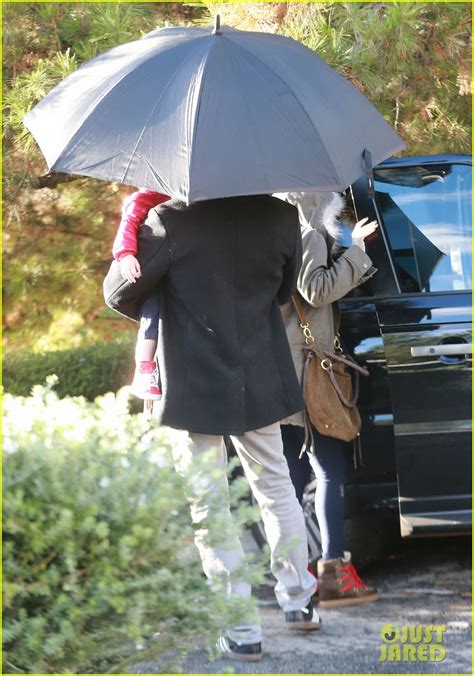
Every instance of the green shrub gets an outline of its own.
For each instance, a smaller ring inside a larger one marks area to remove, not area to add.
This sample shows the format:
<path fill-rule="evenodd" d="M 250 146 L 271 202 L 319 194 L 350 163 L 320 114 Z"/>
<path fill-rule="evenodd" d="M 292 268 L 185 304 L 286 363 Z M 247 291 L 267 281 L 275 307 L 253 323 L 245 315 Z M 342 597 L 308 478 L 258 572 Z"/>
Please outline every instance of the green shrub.
<path fill-rule="evenodd" d="M 82 398 L 60 398 L 50 389 L 37 385 L 31 398 L 4 396 L 4 488 L 3 513 L 4 673 L 102 673 L 117 668 L 118 662 L 131 656 L 158 655 L 172 647 L 195 646 L 188 638 L 198 633 L 210 642 L 221 627 L 237 621 L 241 609 L 225 600 L 223 593 L 212 591 L 203 575 L 193 544 L 193 531 L 182 483 L 173 466 L 170 452 L 177 432 L 153 427 L 143 416 L 128 414 L 125 391 L 99 398 L 93 405 Z M 248 507 L 236 514 L 241 523 L 248 518 Z M 234 481 L 236 499 L 240 498 L 245 488 Z"/>
<path fill-rule="evenodd" d="M 100 342 L 73 349 L 40 353 L 5 353 L 3 357 L 3 386 L 6 392 L 21 396 L 29 396 L 34 385 L 43 384 L 49 375 L 54 374 L 58 376 L 58 382 L 53 386 L 59 397 L 72 396 L 83 396 L 90 400 L 108 392 L 116 392 L 131 381 L 134 367 L 134 344 L 128 340 L 106 343 Z"/>

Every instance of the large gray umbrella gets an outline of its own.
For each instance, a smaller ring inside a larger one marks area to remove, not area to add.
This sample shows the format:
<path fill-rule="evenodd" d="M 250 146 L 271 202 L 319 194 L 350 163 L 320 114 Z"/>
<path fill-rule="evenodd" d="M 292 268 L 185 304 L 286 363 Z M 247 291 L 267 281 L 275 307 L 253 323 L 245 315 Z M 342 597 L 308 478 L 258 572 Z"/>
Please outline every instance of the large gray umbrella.
<path fill-rule="evenodd" d="M 404 143 L 366 98 L 311 50 L 291 39 L 273 34 L 239 31 L 216 24 L 216 28 L 167 28 L 154 31 L 142 39 L 118 46 L 92 59 L 59 83 L 23 120 L 38 142 L 51 171 L 85 175 L 152 189 L 190 202 L 219 197 L 293 191 L 341 191 L 363 174 L 363 149 L 370 151 L 374 165 L 403 148 Z"/>

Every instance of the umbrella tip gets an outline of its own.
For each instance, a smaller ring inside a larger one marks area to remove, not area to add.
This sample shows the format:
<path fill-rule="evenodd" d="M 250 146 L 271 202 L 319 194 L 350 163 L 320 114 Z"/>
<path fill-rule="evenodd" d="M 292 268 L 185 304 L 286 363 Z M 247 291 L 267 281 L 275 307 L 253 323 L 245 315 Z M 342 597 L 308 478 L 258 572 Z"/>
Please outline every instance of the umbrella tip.
<path fill-rule="evenodd" d="M 215 23 L 214 28 L 212 32 L 214 34 L 219 34 L 221 33 L 220 28 L 220 14 L 216 14 L 215 19 Z"/>

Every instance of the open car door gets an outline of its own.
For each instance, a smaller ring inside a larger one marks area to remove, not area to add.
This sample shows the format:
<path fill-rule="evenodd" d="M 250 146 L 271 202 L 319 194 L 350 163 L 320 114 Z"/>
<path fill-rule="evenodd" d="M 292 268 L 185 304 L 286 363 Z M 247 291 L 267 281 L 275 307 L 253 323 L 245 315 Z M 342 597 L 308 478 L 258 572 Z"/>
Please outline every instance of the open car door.
<path fill-rule="evenodd" d="M 376 307 L 384 344 L 392 403 L 401 533 L 405 536 L 469 530 L 471 523 L 471 358 L 472 336 L 471 299 L 471 174 L 470 158 L 462 157 L 457 161 L 436 162 L 406 162 L 410 158 L 384 163 L 375 170 L 376 209 L 398 289 L 376 298 Z"/>

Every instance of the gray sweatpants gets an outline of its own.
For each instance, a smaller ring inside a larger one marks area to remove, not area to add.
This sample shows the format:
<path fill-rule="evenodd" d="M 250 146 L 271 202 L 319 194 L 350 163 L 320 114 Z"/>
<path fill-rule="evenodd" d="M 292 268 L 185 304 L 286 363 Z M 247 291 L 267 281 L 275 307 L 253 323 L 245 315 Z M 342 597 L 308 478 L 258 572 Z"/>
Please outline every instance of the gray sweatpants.
<path fill-rule="evenodd" d="M 295 494 L 284 455 L 279 422 L 232 439 L 253 493 L 259 504 L 267 538 L 271 552 L 271 569 L 277 580 L 275 592 L 279 604 L 285 612 L 305 607 L 316 589 L 316 580 L 308 571 L 308 550 L 303 512 Z M 245 578 L 244 551 L 232 525 L 226 469 L 227 457 L 223 437 L 185 432 L 175 446 L 174 455 L 176 468 L 186 480 L 193 522 L 202 525 L 195 531 L 195 541 L 200 554 L 204 571 L 211 582 L 224 579 L 228 595 L 250 598 L 251 586 Z M 259 642 L 261 638 L 260 620 L 253 611 L 239 627 L 227 627 L 228 637 L 240 644 Z M 218 523 L 220 536 L 206 526 L 206 522 Z M 200 456 L 206 461 L 197 466 L 192 460 Z"/>

